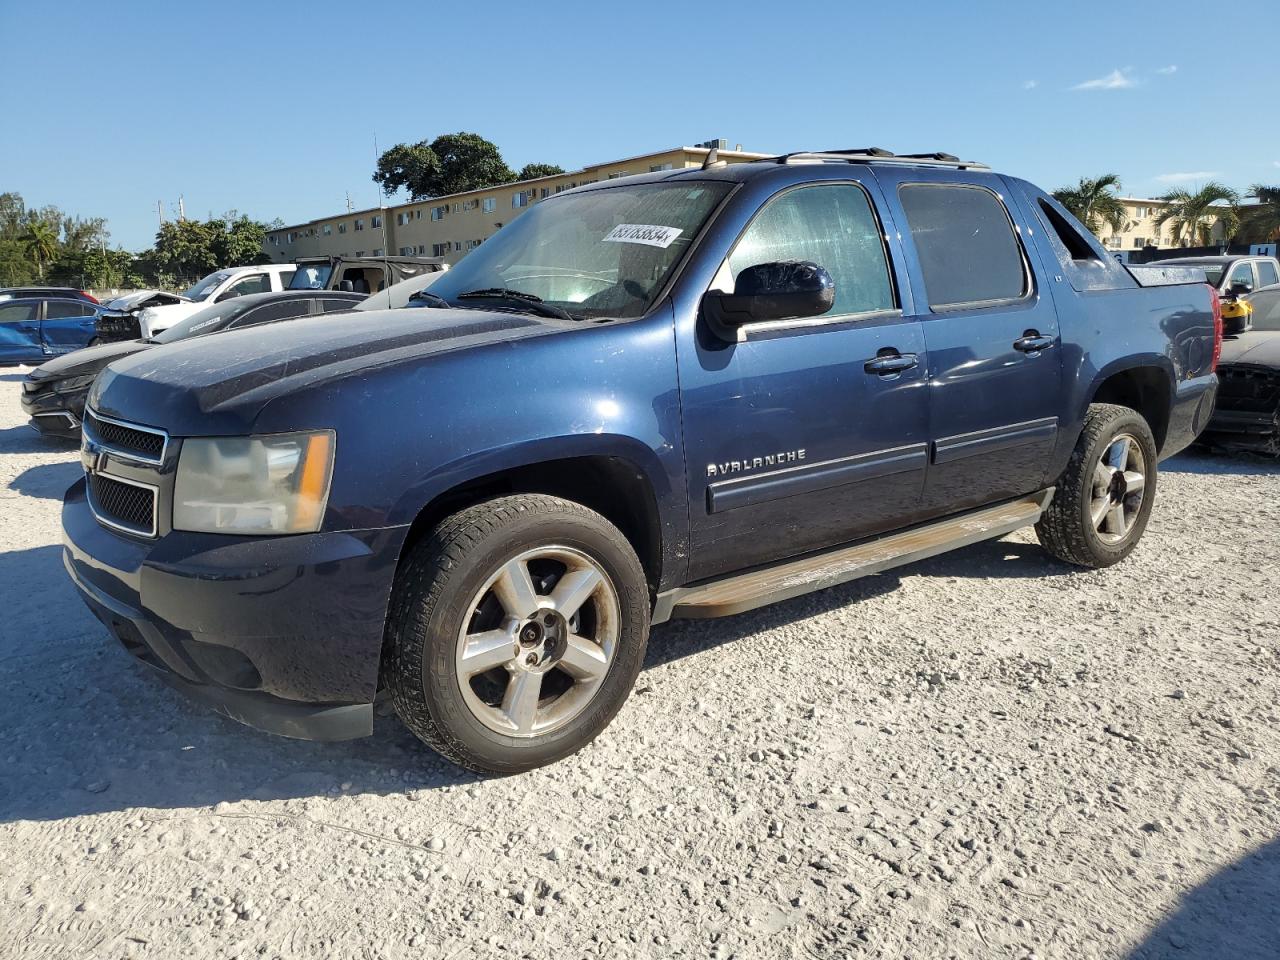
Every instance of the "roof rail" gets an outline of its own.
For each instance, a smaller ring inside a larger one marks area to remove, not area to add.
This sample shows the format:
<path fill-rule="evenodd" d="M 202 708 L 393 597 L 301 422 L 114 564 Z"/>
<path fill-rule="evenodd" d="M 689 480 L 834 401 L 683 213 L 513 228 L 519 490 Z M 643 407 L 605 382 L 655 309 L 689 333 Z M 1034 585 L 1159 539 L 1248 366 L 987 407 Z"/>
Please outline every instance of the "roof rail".
<path fill-rule="evenodd" d="M 984 170 L 989 169 L 988 165 L 972 161 L 963 161 L 951 154 L 940 152 L 913 154 L 895 154 L 885 149 L 872 147 L 856 150 L 799 151 L 756 162 L 771 162 L 781 164 L 800 162 L 823 162 L 878 163 L 952 167 L 958 169 L 971 169 Z"/>

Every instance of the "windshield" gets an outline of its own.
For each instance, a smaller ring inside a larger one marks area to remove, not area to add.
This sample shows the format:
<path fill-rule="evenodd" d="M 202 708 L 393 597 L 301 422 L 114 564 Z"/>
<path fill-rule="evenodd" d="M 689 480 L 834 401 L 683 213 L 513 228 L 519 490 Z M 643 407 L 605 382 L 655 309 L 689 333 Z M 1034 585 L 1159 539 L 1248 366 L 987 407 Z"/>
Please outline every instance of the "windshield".
<path fill-rule="evenodd" d="M 596 190 L 545 200 L 490 238 L 432 284 L 428 292 L 452 305 L 487 306 L 486 298 L 512 309 L 521 309 L 518 301 L 503 296 L 508 290 L 579 317 L 616 319 L 643 315 L 688 250 L 705 221 L 731 188 L 731 184 L 711 181 L 680 183 L 650 183 Z M 490 297 L 463 297 L 478 290 L 491 293 Z"/>
<path fill-rule="evenodd" d="M 333 270 L 332 263 L 321 263 L 317 264 L 302 264 L 294 274 L 287 289 L 311 289 L 316 290 L 325 289 Z"/>
<path fill-rule="evenodd" d="M 231 275 L 223 270 L 206 276 L 181 294 L 185 298 L 195 301 L 203 301 L 212 293 L 214 289 Z"/>
<path fill-rule="evenodd" d="M 187 317 L 153 337 L 147 342 L 164 344 L 191 337 L 216 332 L 222 329 L 232 320 L 252 305 L 235 304 L 234 301 L 209 306 Z"/>

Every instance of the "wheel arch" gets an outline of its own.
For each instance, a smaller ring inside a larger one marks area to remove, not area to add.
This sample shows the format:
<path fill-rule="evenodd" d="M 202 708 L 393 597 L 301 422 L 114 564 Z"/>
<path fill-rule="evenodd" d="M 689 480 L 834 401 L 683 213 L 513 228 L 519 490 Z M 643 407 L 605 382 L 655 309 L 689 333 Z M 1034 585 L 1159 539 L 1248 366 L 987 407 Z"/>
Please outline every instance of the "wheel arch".
<path fill-rule="evenodd" d="M 1142 415 L 1152 432 L 1158 451 L 1163 450 L 1168 434 L 1174 394 L 1174 378 L 1164 364 L 1157 362 L 1114 365 L 1100 372 L 1080 414 L 1082 419 L 1089 405 L 1097 403 L 1109 403 L 1130 408 Z"/>

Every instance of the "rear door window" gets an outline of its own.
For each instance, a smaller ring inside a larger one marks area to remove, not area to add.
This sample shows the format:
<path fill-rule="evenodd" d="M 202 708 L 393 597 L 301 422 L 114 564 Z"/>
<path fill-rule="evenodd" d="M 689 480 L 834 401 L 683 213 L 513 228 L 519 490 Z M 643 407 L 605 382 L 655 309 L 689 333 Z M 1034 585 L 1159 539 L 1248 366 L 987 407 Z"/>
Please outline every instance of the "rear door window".
<path fill-rule="evenodd" d="M 997 195 L 983 187 L 964 184 L 903 184 L 898 191 L 917 253 L 931 310 L 956 309 L 1018 299 L 1026 295 L 1029 289 L 1024 257 L 1008 213 Z"/>
<path fill-rule="evenodd" d="M 231 323 L 230 327 L 235 329 L 304 316 L 309 314 L 310 300 L 300 298 L 295 300 L 265 304 L 247 311 Z"/>
<path fill-rule="evenodd" d="M 1267 261 L 1258 261 L 1256 265 L 1258 273 L 1258 280 L 1259 286 L 1269 286 L 1280 282 L 1280 276 L 1274 263 Z"/>
<path fill-rule="evenodd" d="M 235 280 L 224 292 L 219 295 L 218 300 L 220 301 L 246 295 L 267 292 L 271 290 L 269 275 L 265 273 L 248 275 Z"/>
<path fill-rule="evenodd" d="M 0 301 L 0 323 L 21 323 L 36 321 L 36 305 L 30 302 L 5 304 Z"/>
<path fill-rule="evenodd" d="M 823 319 L 893 310 L 896 306 L 882 234 L 864 189 L 853 184 L 834 184 L 795 188 L 770 201 L 752 222 L 727 259 L 734 281 L 743 269 L 763 263 L 800 260 L 815 262 L 829 272 L 835 284 L 835 303 Z"/>
<path fill-rule="evenodd" d="M 344 311 L 353 309 L 357 301 L 354 302 L 340 299 L 325 299 L 320 302 L 321 312 L 326 313 Z"/>

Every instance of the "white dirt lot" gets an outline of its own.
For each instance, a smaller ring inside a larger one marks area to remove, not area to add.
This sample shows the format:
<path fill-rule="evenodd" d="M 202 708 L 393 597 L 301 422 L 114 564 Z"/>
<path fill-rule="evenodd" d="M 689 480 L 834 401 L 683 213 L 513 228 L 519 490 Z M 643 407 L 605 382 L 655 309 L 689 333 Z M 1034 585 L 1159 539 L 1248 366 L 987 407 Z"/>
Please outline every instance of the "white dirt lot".
<path fill-rule="evenodd" d="M 99 958 L 722 958 L 1274 958 L 1280 955 L 1280 467 L 1259 461 L 1186 454 L 1164 465 L 1153 520 L 1135 556 L 1107 572 L 1076 572 L 1047 559 L 1028 532 L 726 621 L 674 623 L 656 630 L 638 688 L 611 728 L 587 751 L 545 770 L 507 779 L 479 779 L 440 760 L 384 715 L 371 739 L 329 746 L 272 738 L 213 715 L 142 672 L 79 603 L 61 567 L 58 518 L 61 493 L 78 475 L 75 449 L 48 445 L 21 424 L 18 371 L 0 375 L 0 957 Z"/>

